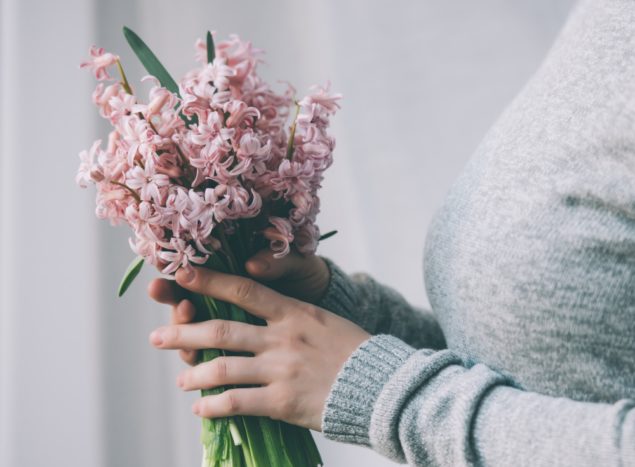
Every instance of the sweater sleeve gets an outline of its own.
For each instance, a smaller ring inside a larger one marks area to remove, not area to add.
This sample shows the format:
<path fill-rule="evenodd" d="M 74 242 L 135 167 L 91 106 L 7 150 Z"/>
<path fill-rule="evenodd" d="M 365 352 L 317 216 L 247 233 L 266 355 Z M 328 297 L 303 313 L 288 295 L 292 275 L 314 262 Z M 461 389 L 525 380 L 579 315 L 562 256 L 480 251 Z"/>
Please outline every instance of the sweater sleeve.
<path fill-rule="evenodd" d="M 441 349 L 446 347 L 444 336 L 439 324 L 432 311 L 411 306 L 400 294 L 393 289 L 377 282 L 367 274 L 359 273 L 350 276 L 345 273 L 329 259 L 324 258 L 329 268 L 331 278 L 325 295 L 317 305 L 354 322 L 371 334 L 389 334 L 398 337 L 409 344 L 417 348 L 425 348 Z"/>
<path fill-rule="evenodd" d="M 516 387 L 502 375 L 482 364 L 472 364 L 450 350 L 435 351 L 427 349 L 417 350 L 393 336 L 379 335 L 369 339 L 354 352 L 341 370 L 326 402 L 322 428 L 328 439 L 368 446 L 393 460 L 419 466 L 482 466 L 491 467 L 516 466 L 635 467 L 635 400 L 623 399 L 612 404 L 581 402 L 524 391 Z"/>

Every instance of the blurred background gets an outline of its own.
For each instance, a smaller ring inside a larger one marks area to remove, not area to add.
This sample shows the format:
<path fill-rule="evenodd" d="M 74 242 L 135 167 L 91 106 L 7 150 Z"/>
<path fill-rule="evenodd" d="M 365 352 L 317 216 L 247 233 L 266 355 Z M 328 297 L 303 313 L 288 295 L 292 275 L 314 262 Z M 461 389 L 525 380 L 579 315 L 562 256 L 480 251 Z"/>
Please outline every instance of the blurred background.
<path fill-rule="evenodd" d="M 182 365 L 175 354 L 153 350 L 146 339 L 150 331 L 167 320 L 169 310 L 148 300 L 145 285 L 157 274 L 148 267 L 123 299 L 116 299 L 118 281 L 133 255 L 127 246 L 128 230 L 98 222 L 94 216 L 94 189 L 80 190 L 74 183 L 79 151 L 106 136 L 108 127 L 99 118 L 89 99 L 95 83 L 90 73 L 77 68 L 93 43 L 119 54 L 133 84 L 144 75 L 120 33 L 125 23 L 143 37 L 176 78 L 193 66 L 193 42 L 211 28 L 222 38 L 235 32 L 268 52 L 260 73 L 270 81 L 289 80 L 302 95 L 311 84 L 332 80 L 332 89 L 345 95 L 332 127 L 338 143 L 333 167 L 327 173 L 319 222 L 323 232 L 338 228 L 339 234 L 320 245 L 320 253 L 335 260 L 348 272 L 365 271 L 401 291 L 413 304 L 428 306 L 420 267 L 427 225 L 451 184 L 491 124 L 537 68 L 574 3 L 570 0 L 520 0 L 318 1 L 104 0 L 0 0 L 0 467 L 60 466 L 69 467 L 200 466 L 199 421 L 189 411 L 196 394 L 182 394 L 174 380 Z M 368 449 L 330 442 L 316 434 L 326 465 L 394 466 Z"/>

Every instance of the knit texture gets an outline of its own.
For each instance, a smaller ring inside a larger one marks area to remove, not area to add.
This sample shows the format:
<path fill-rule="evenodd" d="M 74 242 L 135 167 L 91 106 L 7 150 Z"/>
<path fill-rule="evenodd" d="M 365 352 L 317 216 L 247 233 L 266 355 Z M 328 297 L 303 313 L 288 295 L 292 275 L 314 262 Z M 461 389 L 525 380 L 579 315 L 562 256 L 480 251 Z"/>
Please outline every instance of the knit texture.
<path fill-rule="evenodd" d="M 368 446 L 396 461 L 428 466 L 635 466 L 635 0 L 585 0 L 577 6 L 541 67 L 492 128 L 450 190 L 427 232 L 424 259 L 425 284 L 432 310 L 413 309 L 399 294 L 364 275 L 347 276 L 330 261 L 331 282 L 321 305 L 361 325 L 374 336 L 360 346 L 343 366 L 328 398 L 323 416 L 323 431 L 328 438 Z"/>
<path fill-rule="evenodd" d="M 407 343 L 418 348 L 424 347 L 435 349 L 442 349 L 446 347 L 445 340 L 437 319 L 431 311 L 413 307 L 397 292 L 391 288 L 380 284 L 367 274 L 361 273 L 354 274 L 350 278 L 334 263 L 329 258 L 324 258 L 329 268 L 331 279 L 325 295 L 321 300 L 319 305 L 356 323 L 370 333 L 375 334 L 384 333 L 398 336 Z"/>

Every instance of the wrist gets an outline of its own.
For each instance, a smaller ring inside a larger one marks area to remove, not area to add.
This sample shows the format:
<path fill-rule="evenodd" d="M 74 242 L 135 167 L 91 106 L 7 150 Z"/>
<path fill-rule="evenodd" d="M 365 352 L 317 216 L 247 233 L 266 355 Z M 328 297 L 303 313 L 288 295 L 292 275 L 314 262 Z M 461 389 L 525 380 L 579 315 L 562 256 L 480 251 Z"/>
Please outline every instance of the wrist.
<path fill-rule="evenodd" d="M 328 271 L 328 281 L 322 295 L 316 303 L 319 306 L 351 321 L 358 322 L 353 318 L 356 306 L 356 302 L 355 298 L 356 294 L 355 285 L 348 275 L 344 272 L 331 260 L 325 257 L 320 257 Z"/>
<path fill-rule="evenodd" d="M 312 259 L 313 264 L 311 266 L 313 276 L 312 281 L 314 285 L 313 289 L 314 291 L 313 295 L 309 301 L 316 304 L 322 300 L 326 294 L 331 281 L 331 271 L 324 258 L 316 255 Z"/>
<path fill-rule="evenodd" d="M 385 385 L 396 371 L 416 350 L 393 336 L 385 335 L 378 335 L 370 338 L 361 344 L 348 359 L 338 374 L 336 380 L 326 401 L 322 418 L 322 430 L 327 438 L 338 441 L 369 446 L 371 444 L 369 432 L 375 403 Z"/>

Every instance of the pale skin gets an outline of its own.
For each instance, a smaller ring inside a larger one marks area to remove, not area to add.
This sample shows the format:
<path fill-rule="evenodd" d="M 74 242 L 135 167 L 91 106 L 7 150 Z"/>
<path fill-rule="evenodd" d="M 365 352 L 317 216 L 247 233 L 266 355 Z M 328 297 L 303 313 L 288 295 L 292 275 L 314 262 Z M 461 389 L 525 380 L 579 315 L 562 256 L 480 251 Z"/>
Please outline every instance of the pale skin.
<path fill-rule="evenodd" d="M 150 283 L 148 290 L 150 297 L 172 307 L 170 324 L 153 331 L 150 337 L 151 344 L 160 349 L 178 349 L 182 359 L 191 365 L 195 365 L 197 349 L 211 348 L 250 353 L 254 356 L 226 356 L 191 367 L 178 375 L 177 385 L 187 391 L 226 385 L 259 385 L 255 387 L 230 389 L 218 395 L 202 397 L 194 403 L 192 410 L 197 416 L 211 418 L 239 415 L 265 416 L 320 431 L 325 402 L 339 370 L 355 349 L 371 336 L 355 324 L 313 304 L 324 294 L 329 280 L 329 269 L 319 256 L 303 257 L 295 252 L 282 259 L 273 259 L 271 252 L 261 251 L 246 263 L 246 270 L 255 280 L 219 273 L 203 268 L 194 268 L 195 273 L 189 276 L 183 271 L 177 271 L 176 280 L 156 279 Z M 192 302 L 180 298 L 183 288 L 235 304 L 266 321 L 267 327 L 220 320 L 192 323 L 195 311 Z"/>

